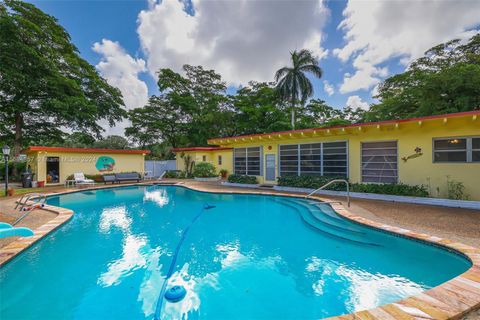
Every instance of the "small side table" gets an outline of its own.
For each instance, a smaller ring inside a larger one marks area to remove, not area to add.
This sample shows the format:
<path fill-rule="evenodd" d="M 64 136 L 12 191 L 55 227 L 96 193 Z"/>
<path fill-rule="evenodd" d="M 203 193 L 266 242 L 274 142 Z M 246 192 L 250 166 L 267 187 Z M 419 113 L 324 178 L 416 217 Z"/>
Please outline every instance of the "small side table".
<path fill-rule="evenodd" d="M 65 183 L 65 187 L 71 187 L 75 186 L 75 180 L 66 180 Z"/>

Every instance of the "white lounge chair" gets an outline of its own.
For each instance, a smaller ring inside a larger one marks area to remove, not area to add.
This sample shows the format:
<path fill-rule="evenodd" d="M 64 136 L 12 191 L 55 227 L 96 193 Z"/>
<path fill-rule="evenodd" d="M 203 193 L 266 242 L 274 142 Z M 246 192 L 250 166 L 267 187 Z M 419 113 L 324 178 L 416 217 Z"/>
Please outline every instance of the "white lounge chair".
<path fill-rule="evenodd" d="M 78 186 L 85 185 L 93 185 L 95 184 L 94 180 L 90 179 L 86 179 L 84 174 L 82 173 L 74 173 L 75 186 L 76 185 L 80 185 Z"/>

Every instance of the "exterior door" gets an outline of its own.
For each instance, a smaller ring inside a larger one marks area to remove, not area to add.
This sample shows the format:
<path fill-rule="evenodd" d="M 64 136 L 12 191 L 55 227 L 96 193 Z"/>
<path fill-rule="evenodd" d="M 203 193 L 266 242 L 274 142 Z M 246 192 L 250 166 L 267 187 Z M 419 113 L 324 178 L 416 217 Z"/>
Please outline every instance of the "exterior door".
<path fill-rule="evenodd" d="M 275 154 L 266 154 L 265 157 L 266 169 L 265 180 L 270 181 L 275 181 L 276 176 L 275 167 L 276 162 L 276 158 Z"/>

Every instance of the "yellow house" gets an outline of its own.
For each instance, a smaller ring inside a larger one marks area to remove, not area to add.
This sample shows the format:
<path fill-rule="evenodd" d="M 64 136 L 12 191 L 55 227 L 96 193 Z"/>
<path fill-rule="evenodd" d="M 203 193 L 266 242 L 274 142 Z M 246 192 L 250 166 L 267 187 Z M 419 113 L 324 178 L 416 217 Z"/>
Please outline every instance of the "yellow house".
<path fill-rule="evenodd" d="M 231 173 L 257 176 L 259 183 L 275 185 L 277 177 L 287 175 L 326 175 L 347 177 L 351 182 L 372 183 L 403 183 L 411 185 L 426 185 L 432 197 L 447 197 L 447 181 L 461 182 L 465 186 L 465 190 L 471 200 L 480 200 L 480 110 L 475 111 L 407 119 L 355 124 L 325 128 L 315 128 L 211 139 L 208 143 L 220 147 L 213 147 L 211 151 L 183 150 L 183 154 L 191 154 L 195 161 L 215 161 L 216 149 L 232 148 L 228 151 L 224 150 L 222 165 L 215 163 L 218 169 L 226 169 Z"/>
<path fill-rule="evenodd" d="M 171 150 L 176 154 L 176 168 L 179 170 L 185 170 L 185 157 L 189 156 L 191 160 L 196 163 L 203 162 L 207 162 L 213 164 L 216 168 L 218 172 L 223 169 L 228 171 L 230 174 L 233 173 L 233 155 L 231 147 L 189 147 L 185 148 L 175 148 Z"/>
<path fill-rule="evenodd" d="M 81 148 L 47 147 L 43 146 L 32 146 L 24 151 L 27 155 L 28 164 L 34 174 L 34 180 L 43 181 L 47 184 L 65 183 L 65 180 L 71 175 L 78 172 L 91 175 L 126 172 L 133 172 L 144 173 L 144 156 L 151 152 L 147 150 L 120 150 Z"/>

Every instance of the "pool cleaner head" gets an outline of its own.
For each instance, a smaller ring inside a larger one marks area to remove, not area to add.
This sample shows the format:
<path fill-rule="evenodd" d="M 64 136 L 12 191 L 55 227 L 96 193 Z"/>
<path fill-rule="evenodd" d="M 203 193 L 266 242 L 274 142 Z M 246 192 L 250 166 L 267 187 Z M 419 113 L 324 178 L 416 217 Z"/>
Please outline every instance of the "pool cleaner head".
<path fill-rule="evenodd" d="M 173 303 L 181 301 L 186 295 L 186 290 L 183 286 L 177 285 L 176 285 L 166 290 L 166 291 L 164 295 L 165 299 L 168 301 Z"/>

